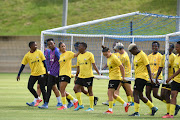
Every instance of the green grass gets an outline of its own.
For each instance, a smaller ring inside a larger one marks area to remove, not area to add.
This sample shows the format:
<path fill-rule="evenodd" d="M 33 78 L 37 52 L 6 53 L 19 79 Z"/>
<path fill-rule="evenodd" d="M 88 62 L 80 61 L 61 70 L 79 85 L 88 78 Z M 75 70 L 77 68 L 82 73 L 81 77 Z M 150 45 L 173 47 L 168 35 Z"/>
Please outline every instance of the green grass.
<path fill-rule="evenodd" d="M 62 23 L 62 18 L 63 0 L 1 0 L 0 3 L 0 31 L 0 35 L 40 35 L 40 32 L 43 30 L 59 27 L 61 27 Z M 177 0 L 69 0 L 68 9 L 68 22 L 67 20 L 68 25 L 74 24 L 87 21 L 108 17 L 136 11 L 152 13 L 159 14 L 172 15 L 176 15 L 176 6 Z"/>
<path fill-rule="evenodd" d="M 0 74 L 0 120 L 46 120 L 60 120 L 58 119 L 65 120 L 85 120 L 83 119 L 90 120 L 104 120 L 104 119 L 108 120 L 110 119 L 115 120 L 119 119 L 124 120 L 128 120 L 126 119 L 133 120 L 145 119 L 148 120 L 159 120 L 166 112 L 166 105 L 163 103 L 153 98 L 154 104 L 156 106 L 160 109 L 159 110 L 155 116 L 144 115 L 145 113 L 149 113 L 149 109 L 141 100 L 140 108 L 140 112 L 141 116 L 139 117 L 129 117 L 128 114 L 130 114 L 134 112 L 134 107 L 130 108 L 128 113 L 125 113 L 123 107 L 120 103 L 116 103 L 116 106 L 112 109 L 114 110 L 114 114 L 110 115 L 105 115 L 101 113 L 105 112 L 108 108 L 108 107 L 101 104 L 102 102 L 107 100 L 107 94 L 106 96 L 108 80 L 94 80 L 94 85 L 93 89 L 94 91 L 94 95 L 99 97 L 99 101 L 97 106 L 94 107 L 95 111 L 91 112 L 87 112 L 83 111 L 86 110 L 89 106 L 89 99 L 86 95 L 82 95 L 83 103 L 85 105 L 85 109 L 84 109 L 77 111 L 73 111 L 73 108 L 61 111 L 58 111 L 55 106 L 57 102 L 54 94 L 52 92 L 52 94 L 49 105 L 49 109 L 42 110 L 37 108 L 38 107 L 30 107 L 25 104 L 27 102 L 31 102 L 33 99 L 33 97 L 28 90 L 26 86 L 27 86 L 27 82 L 28 80 L 29 74 L 23 74 L 21 75 L 21 79 L 18 83 L 16 80 L 16 74 Z M 74 83 L 73 85 L 73 80 L 71 80 L 71 84 L 68 85 L 67 90 L 70 93 L 74 96 L 73 89 Z M 121 87 L 120 94 L 120 95 L 126 102 L 127 100 L 125 94 Z M 180 119 L 180 114 L 178 114 L 175 118 L 174 120 L 176 120 Z M 178 96 L 178 101 L 176 102 L 180 104 L 180 100 Z"/>

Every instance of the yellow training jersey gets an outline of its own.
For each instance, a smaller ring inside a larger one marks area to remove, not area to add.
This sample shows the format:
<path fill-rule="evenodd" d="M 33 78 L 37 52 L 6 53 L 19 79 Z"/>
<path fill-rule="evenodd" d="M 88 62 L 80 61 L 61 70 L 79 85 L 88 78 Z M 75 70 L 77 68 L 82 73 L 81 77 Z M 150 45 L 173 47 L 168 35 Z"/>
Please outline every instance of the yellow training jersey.
<path fill-rule="evenodd" d="M 74 58 L 74 54 L 76 54 L 70 51 L 66 51 L 66 52 L 61 54 L 60 57 L 59 61 L 60 67 L 59 76 L 65 75 L 70 77 L 71 79 L 71 71 L 72 59 Z"/>
<path fill-rule="evenodd" d="M 122 63 L 124 67 L 125 71 L 125 77 L 131 77 L 131 66 L 129 57 L 127 53 L 127 52 L 122 53 L 124 54 L 120 54 L 120 60 Z"/>
<path fill-rule="evenodd" d="M 77 58 L 77 66 L 79 66 L 80 73 L 79 73 L 78 77 L 81 78 L 88 78 L 93 77 L 92 64 L 93 63 L 95 63 L 94 56 L 92 53 L 87 51 L 88 52 L 86 52 L 83 54 L 79 54 Z"/>
<path fill-rule="evenodd" d="M 141 51 L 136 55 L 135 55 L 133 63 L 134 63 L 135 74 L 135 78 L 139 78 L 143 79 L 147 81 L 149 81 L 149 77 L 147 67 L 146 67 L 149 63 L 149 61 L 147 55 L 142 51 Z"/>
<path fill-rule="evenodd" d="M 41 75 L 46 74 L 46 71 L 44 65 L 42 61 L 46 60 L 45 59 L 45 56 L 44 55 L 41 51 L 37 49 L 36 51 L 32 53 L 29 51 L 24 57 L 22 61 L 22 64 L 25 65 L 28 63 L 30 67 L 31 71 L 31 75 L 33 76 L 37 76 Z"/>
<path fill-rule="evenodd" d="M 148 54 L 149 65 L 150 63 L 151 73 L 155 74 L 154 75 L 154 76 L 151 77 L 154 79 L 155 79 L 157 75 L 158 70 L 161 62 L 162 62 L 162 58 L 163 58 L 162 54 L 158 52 L 157 54 L 153 55 L 153 53 L 149 55 Z M 162 71 L 158 78 L 159 79 L 163 80 L 162 79 Z"/>
<path fill-rule="evenodd" d="M 169 56 L 169 60 L 168 71 L 168 77 L 172 76 L 173 74 L 173 66 L 174 60 L 176 55 L 173 53 L 172 52 Z M 165 65 L 165 55 L 163 55 L 163 58 L 161 63 L 159 67 L 164 67 Z"/>
<path fill-rule="evenodd" d="M 118 60 L 118 57 L 114 54 L 112 54 L 107 60 L 107 65 L 109 69 L 109 79 L 112 80 L 121 80 L 121 76 L 120 67 L 119 66 L 123 64 L 121 62 L 119 58 Z"/>
<path fill-rule="evenodd" d="M 180 68 L 180 56 L 178 55 L 176 55 L 175 58 L 173 67 L 176 73 Z M 179 83 L 180 83 L 180 75 L 179 73 L 176 77 L 175 76 L 173 80 Z"/>

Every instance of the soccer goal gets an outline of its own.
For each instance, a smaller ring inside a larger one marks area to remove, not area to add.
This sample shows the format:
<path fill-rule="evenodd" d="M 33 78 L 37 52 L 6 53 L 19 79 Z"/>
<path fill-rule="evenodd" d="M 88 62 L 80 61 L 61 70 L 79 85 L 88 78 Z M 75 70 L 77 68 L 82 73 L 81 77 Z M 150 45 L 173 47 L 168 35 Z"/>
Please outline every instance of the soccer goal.
<path fill-rule="evenodd" d="M 169 52 L 168 54 L 169 42 L 174 43 L 180 40 L 180 32 L 176 32 L 176 22 L 180 17 L 176 16 L 169 16 L 153 14 L 136 12 L 131 12 L 133 13 L 129 13 L 110 17 L 91 21 L 76 24 L 63 27 L 56 28 L 42 31 L 41 34 L 41 50 L 44 51 L 44 41 L 48 38 L 54 38 L 56 45 L 61 41 L 65 43 L 68 50 L 75 52 L 74 43 L 79 42 L 86 42 L 88 46 L 87 50 L 93 53 L 95 58 L 96 63 L 101 73 L 108 73 L 108 70 L 101 70 L 106 63 L 106 58 L 102 54 L 101 49 L 101 45 L 104 45 L 110 48 L 111 52 L 113 52 L 113 44 L 117 42 L 123 42 L 125 50 L 128 52 L 131 61 L 133 56 L 127 51 L 128 46 L 131 43 L 136 43 L 139 49 L 144 51 L 147 55 L 151 53 L 151 43 L 154 41 L 158 41 L 160 44 L 160 52 L 166 55 L 165 74 L 165 79 L 167 79 L 168 71 L 168 58 Z M 73 59 L 72 64 L 76 64 L 76 59 Z M 132 66 L 132 72 L 133 70 L 133 64 Z M 75 69 L 72 70 L 75 71 Z"/>

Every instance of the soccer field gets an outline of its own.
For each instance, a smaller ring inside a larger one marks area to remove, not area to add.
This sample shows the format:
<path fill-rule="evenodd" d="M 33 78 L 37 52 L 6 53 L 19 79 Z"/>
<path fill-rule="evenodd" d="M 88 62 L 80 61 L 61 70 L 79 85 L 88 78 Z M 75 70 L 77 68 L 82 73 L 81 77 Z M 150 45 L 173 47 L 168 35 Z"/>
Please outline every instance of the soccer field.
<path fill-rule="evenodd" d="M 101 103 L 107 100 L 107 92 L 108 80 L 98 80 L 94 79 L 93 87 L 94 95 L 98 97 L 99 97 L 99 99 L 98 103 L 94 108 L 95 111 L 91 112 L 87 112 L 85 111 L 89 106 L 89 97 L 86 96 L 82 94 L 82 98 L 85 108 L 78 111 L 74 111 L 74 109 L 72 108 L 66 110 L 58 111 L 56 106 L 57 102 L 57 101 L 53 92 L 52 94 L 49 105 L 49 109 L 39 109 L 36 107 L 30 107 L 26 105 L 26 102 L 32 102 L 34 98 L 28 90 L 27 87 L 27 83 L 29 76 L 29 74 L 23 74 L 21 75 L 21 79 L 18 83 L 16 80 L 16 74 L 0 74 L 0 120 L 61 120 L 90 120 L 94 119 L 98 120 L 105 119 L 110 120 L 108 119 L 116 120 L 114 119 L 128 120 L 126 119 L 133 120 L 145 119 L 148 120 L 154 120 L 163 119 L 161 118 L 166 112 L 166 107 L 165 103 L 159 101 L 154 98 L 153 99 L 153 104 L 159 108 L 159 110 L 155 116 L 144 115 L 150 112 L 150 110 L 141 100 L 140 107 L 140 117 L 129 117 L 128 115 L 133 113 L 134 111 L 134 106 L 130 107 L 128 113 L 125 113 L 123 106 L 120 103 L 116 102 L 116 106 L 114 106 L 113 111 L 115 113 L 111 114 L 113 115 L 103 114 L 108 108 L 108 106 L 101 105 L 103 104 Z M 72 78 L 71 83 L 71 84 L 68 85 L 67 90 L 70 93 L 75 97 L 75 95 L 73 91 L 74 83 Z M 124 90 L 121 88 L 120 92 L 120 96 L 126 101 L 127 101 Z M 174 120 L 179 120 L 180 118 L 180 113 L 176 116 L 175 116 Z M 180 98 L 178 95 L 178 99 L 177 103 L 180 104 Z"/>

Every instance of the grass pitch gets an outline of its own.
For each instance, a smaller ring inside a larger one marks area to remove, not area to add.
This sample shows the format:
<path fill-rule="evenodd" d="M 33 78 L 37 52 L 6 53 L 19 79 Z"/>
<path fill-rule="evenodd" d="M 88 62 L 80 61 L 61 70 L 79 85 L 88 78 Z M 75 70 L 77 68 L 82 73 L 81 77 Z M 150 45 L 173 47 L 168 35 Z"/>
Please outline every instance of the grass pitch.
<path fill-rule="evenodd" d="M 27 84 L 29 76 L 29 74 L 23 74 L 21 75 L 21 79 L 18 83 L 16 80 L 16 74 L 0 74 L 0 120 L 60 120 L 58 119 L 65 120 L 102 120 L 100 119 L 106 120 L 110 120 L 108 119 L 115 120 L 119 119 L 124 120 L 138 120 L 142 119 L 151 120 L 158 120 L 163 118 L 161 118 L 166 112 L 166 105 L 162 102 L 153 98 L 153 104 L 159 108 L 159 110 L 155 116 L 144 115 L 150 112 L 150 110 L 141 100 L 140 107 L 140 117 L 129 117 L 128 115 L 133 113 L 134 111 L 134 107 L 130 107 L 128 113 L 125 113 L 123 106 L 120 103 L 116 102 L 116 106 L 113 107 L 113 112 L 115 112 L 111 115 L 102 114 L 108 109 L 108 106 L 101 105 L 103 104 L 101 103 L 107 100 L 107 92 L 108 80 L 98 80 L 94 79 L 94 85 L 93 89 L 94 93 L 95 96 L 99 97 L 99 99 L 98 103 L 94 108 L 95 111 L 91 112 L 87 112 L 84 110 L 88 109 L 89 105 L 89 98 L 86 96 L 82 94 L 82 98 L 85 108 L 75 112 L 73 108 L 65 110 L 59 111 L 56 106 L 57 102 L 57 101 L 53 92 L 49 103 L 49 109 L 39 109 L 36 107 L 30 107 L 26 105 L 26 102 L 32 102 L 34 98 L 28 90 L 27 88 Z M 68 85 L 67 90 L 70 93 L 75 97 L 75 95 L 73 91 L 73 88 L 74 84 L 73 83 L 74 79 L 72 79 L 70 84 Z M 120 92 L 120 96 L 126 101 L 128 100 L 127 99 L 124 91 L 121 87 Z M 179 120 L 180 118 L 180 113 L 176 116 L 175 116 L 174 120 Z M 178 99 L 177 103 L 180 104 L 180 98 L 178 95 Z M 132 81 L 132 85 L 134 84 Z"/>

